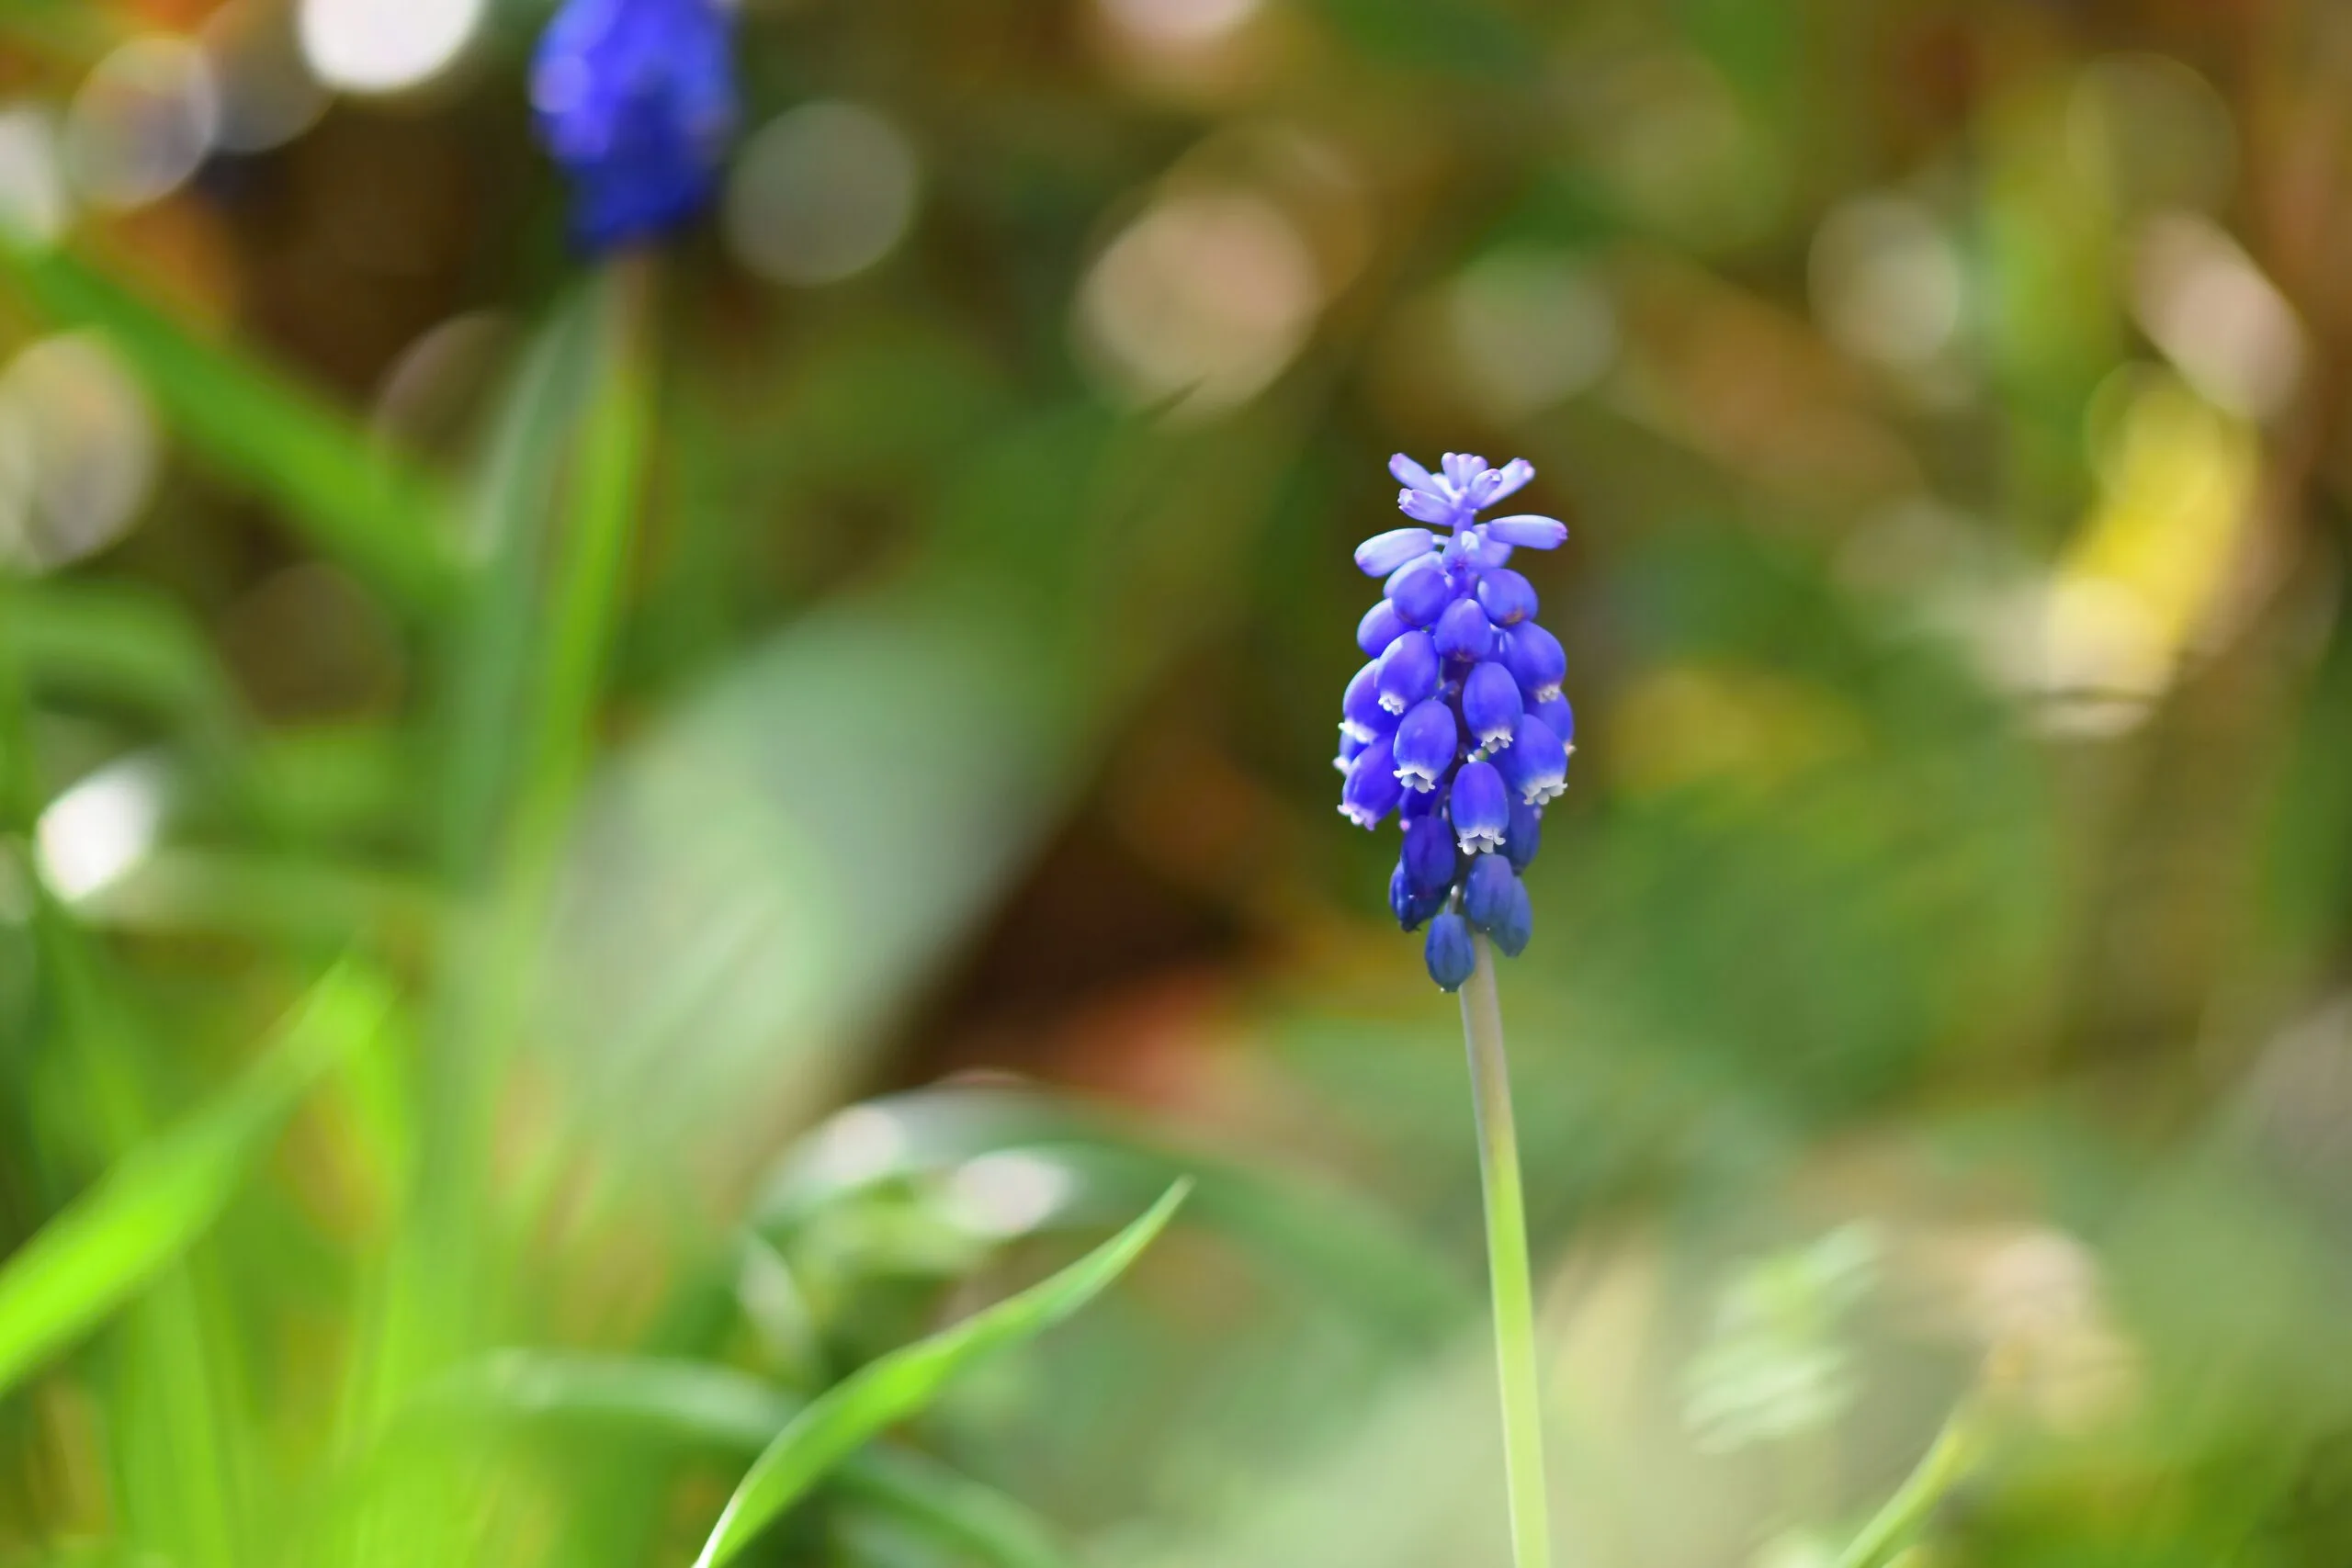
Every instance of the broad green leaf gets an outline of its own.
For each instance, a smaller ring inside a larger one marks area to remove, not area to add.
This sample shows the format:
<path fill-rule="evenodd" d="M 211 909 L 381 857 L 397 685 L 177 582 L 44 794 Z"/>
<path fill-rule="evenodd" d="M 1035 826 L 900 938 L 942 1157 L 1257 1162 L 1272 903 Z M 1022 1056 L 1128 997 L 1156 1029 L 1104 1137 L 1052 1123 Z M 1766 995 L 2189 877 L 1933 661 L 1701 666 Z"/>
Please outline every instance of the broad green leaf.
<path fill-rule="evenodd" d="M 187 1251 L 222 1212 L 253 1160 L 305 1089 L 337 1059 L 376 1032 L 390 1007 L 382 985 L 355 968 L 340 965 L 319 982 L 279 1030 L 276 1043 L 220 1099 L 182 1127 L 131 1154 L 90 1191 L 49 1223 L 0 1267 L 0 1393 L 100 1322 Z"/>
<path fill-rule="evenodd" d="M 1160 1232 L 1189 1192 L 1189 1180 L 1179 1180 L 1152 1208 L 1105 1244 L 1054 1276 L 945 1330 L 876 1359 L 811 1403 L 771 1443 L 733 1494 L 695 1562 L 695 1568 L 715 1568 L 732 1560 L 766 1527 L 854 1450 L 886 1428 L 922 1410 L 955 1375 L 992 1353 L 1025 1340 L 1072 1314 L 1118 1277 Z"/>
<path fill-rule="evenodd" d="M 414 1407 L 416 1416 L 610 1431 L 617 1436 L 755 1457 L 806 1407 L 803 1402 L 745 1372 L 681 1359 L 602 1357 L 536 1350 L 511 1350 L 443 1378 Z M 1023 1503 L 924 1455 L 877 1445 L 842 1460 L 833 1480 L 846 1497 L 892 1516 L 1000 1568 L 1067 1568 L 1069 1559 L 1051 1528 Z"/>
<path fill-rule="evenodd" d="M 0 268 L 38 311 L 59 325 L 100 332 L 187 442 L 239 480 L 271 498 L 318 547 L 411 607 L 429 608 L 444 602 L 458 585 L 458 568 L 444 530 L 446 511 L 431 484 L 368 439 L 322 400 L 252 358 L 192 334 L 158 306 L 63 250 L 44 247 L 0 229 Z"/>

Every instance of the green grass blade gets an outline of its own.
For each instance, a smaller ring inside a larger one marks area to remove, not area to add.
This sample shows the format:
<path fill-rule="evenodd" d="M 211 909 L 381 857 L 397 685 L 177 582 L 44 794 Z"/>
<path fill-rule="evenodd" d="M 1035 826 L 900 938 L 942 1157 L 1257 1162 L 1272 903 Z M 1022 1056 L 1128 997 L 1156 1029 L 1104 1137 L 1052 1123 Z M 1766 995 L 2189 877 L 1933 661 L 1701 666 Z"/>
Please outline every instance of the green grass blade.
<path fill-rule="evenodd" d="M 755 1455 L 804 1408 L 802 1402 L 749 1373 L 694 1360 L 652 1357 L 611 1357 L 533 1349 L 503 1351 L 437 1379 L 409 1410 L 411 1418 L 613 1430 L 631 1437 L 729 1453 Z"/>
<path fill-rule="evenodd" d="M 874 1447 L 843 1461 L 837 1477 L 843 1495 L 922 1529 L 938 1540 L 995 1568 L 1071 1568 L 1072 1559 L 1049 1525 L 1026 1505 L 937 1461 L 911 1450 Z"/>
<path fill-rule="evenodd" d="M 756 1457 L 806 1407 L 804 1402 L 746 1372 L 675 1358 L 604 1357 L 540 1350 L 510 1350 L 478 1362 L 439 1381 L 411 1410 L 414 1417 L 596 1431 L 679 1448 Z M 996 1568 L 1069 1568 L 1069 1559 L 1050 1526 L 1022 1502 L 924 1455 L 877 1446 L 842 1459 L 833 1477 L 844 1496 L 906 1523 Z"/>
<path fill-rule="evenodd" d="M 443 604 L 458 585 L 458 566 L 444 530 L 446 510 L 431 484 L 368 439 L 324 402 L 254 360 L 191 335 L 158 307 L 63 250 L 42 247 L 0 230 L 0 271 L 40 313 L 61 325 L 99 331 L 185 439 L 227 473 L 274 501 L 318 547 L 413 609 Z"/>
<path fill-rule="evenodd" d="M 159 595 L 108 582 L 54 578 L 13 594 L 0 630 L 30 690 L 80 700 L 119 705 L 153 716 L 209 742 L 234 735 L 240 725 L 239 699 L 200 624 L 176 604 Z"/>
<path fill-rule="evenodd" d="M 775 1438 L 738 1486 L 697 1559 L 695 1568 L 713 1568 L 729 1562 L 823 1476 L 875 1435 L 922 1410 L 956 1373 L 994 1352 L 1029 1338 L 1076 1312 L 1118 1277 L 1162 1230 L 1189 1190 L 1189 1181 L 1179 1181 L 1152 1208 L 1112 1239 L 1060 1272 L 952 1327 L 876 1359 L 813 1402 Z"/>
<path fill-rule="evenodd" d="M 255 1156 L 306 1088 L 341 1055 L 375 1032 L 389 1010 L 389 996 L 376 981 L 345 965 L 328 973 L 280 1028 L 276 1043 L 221 1098 L 185 1125 L 135 1152 L 0 1266 L 0 1393 L 6 1393 L 33 1369 L 97 1325 L 195 1244 L 223 1209 Z"/>

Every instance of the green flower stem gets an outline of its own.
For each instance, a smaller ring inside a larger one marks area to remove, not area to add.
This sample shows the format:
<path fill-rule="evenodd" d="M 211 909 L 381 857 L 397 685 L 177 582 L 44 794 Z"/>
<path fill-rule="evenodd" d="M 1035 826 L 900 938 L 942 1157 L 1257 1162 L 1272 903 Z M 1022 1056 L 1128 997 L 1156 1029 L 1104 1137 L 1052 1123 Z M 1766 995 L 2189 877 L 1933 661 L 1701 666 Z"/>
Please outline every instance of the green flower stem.
<path fill-rule="evenodd" d="M 1460 993 L 1478 1134 L 1503 1418 L 1507 1483 L 1516 1568 L 1549 1568 L 1550 1544 L 1532 1280 L 1520 1167 L 1492 946 L 1485 935 L 1475 936 L 1476 967 Z"/>
<path fill-rule="evenodd" d="M 1937 1506 L 1973 1464 L 1980 1449 L 1976 1422 L 1971 1405 L 1963 1403 L 1949 1418 L 1931 1447 L 1901 1486 L 1837 1560 L 1836 1568 L 1875 1568 L 1911 1540 Z"/>

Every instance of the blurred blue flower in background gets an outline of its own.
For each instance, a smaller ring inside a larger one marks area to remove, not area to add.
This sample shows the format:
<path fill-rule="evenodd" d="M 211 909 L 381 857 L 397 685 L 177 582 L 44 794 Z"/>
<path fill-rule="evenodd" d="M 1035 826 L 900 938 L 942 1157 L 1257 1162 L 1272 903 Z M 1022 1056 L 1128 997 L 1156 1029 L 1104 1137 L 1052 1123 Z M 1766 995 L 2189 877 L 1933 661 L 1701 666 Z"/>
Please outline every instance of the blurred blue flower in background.
<path fill-rule="evenodd" d="M 1405 844 L 1389 886 L 1392 909 L 1407 931 L 1430 924 L 1425 960 L 1442 988 L 1456 990 L 1471 971 L 1469 928 L 1485 931 L 1507 955 L 1517 956 L 1531 937 L 1532 906 L 1519 875 L 1536 852 L 1543 807 L 1564 791 L 1574 716 L 1561 691 L 1566 658 L 1558 641 L 1533 621 L 1539 604 L 1532 583 L 1506 565 L 1515 547 L 1554 548 L 1566 537 L 1563 523 L 1525 513 L 1479 523 L 1476 513 L 1524 487 L 1535 471 L 1523 458 L 1492 469 L 1477 456 L 1448 453 L 1435 474 L 1400 453 L 1391 459 L 1402 512 L 1428 526 L 1394 529 L 1363 542 L 1354 556 L 1360 570 L 1385 579 L 1384 596 L 1359 626 L 1358 641 L 1371 660 L 1349 682 L 1341 724 L 1342 815 L 1368 829 L 1396 810 L 1405 824 Z"/>
<path fill-rule="evenodd" d="M 552 155 L 571 177 L 577 193 L 572 232 L 582 247 L 595 253 L 661 236 L 694 216 L 711 197 L 737 113 L 729 8 L 718 0 L 568 0 L 548 27 L 533 62 L 530 90 L 539 134 Z"/>

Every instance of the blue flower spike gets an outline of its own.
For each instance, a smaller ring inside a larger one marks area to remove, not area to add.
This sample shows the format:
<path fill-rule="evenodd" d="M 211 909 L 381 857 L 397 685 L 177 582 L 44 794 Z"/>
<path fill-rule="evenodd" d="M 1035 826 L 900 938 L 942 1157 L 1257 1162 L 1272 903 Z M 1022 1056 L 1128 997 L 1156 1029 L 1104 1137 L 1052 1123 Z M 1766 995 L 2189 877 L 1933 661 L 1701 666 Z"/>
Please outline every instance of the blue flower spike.
<path fill-rule="evenodd" d="M 565 0 L 541 38 L 532 63 L 530 92 L 538 135 L 574 186 L 573 234 L 582 250 L 598 254 L 662 238 L 693 219 L 712 198 L 739 114 L 731 38 L 733 6 L 725 0 Z"/>
<path fill-rule="evenodd" d="M 1425 957 L 1431 978 L 1448 992 L 1458 988 L 1474 970 L 1473 929 L 1486 932 L 1506 957 L 1523 952 L 1532 935 L 1532 907 L 1521 874 L 1539 850 L 1543 809 L 1565 790 L 1575 721 L 1562 688 L 1567 667 L 1562 645 L 1535 620 L 1540 603 L 1529 579 L 1506 565 L 1516 549 L 1552 550 L 1566 539 L 1566 526 L 1555 518 L 1524 513 L 1481 521 L 1478 513 L 1520 491 L 1535 475 L 1524 458 L 1490 468 L 1482 457 L 1451 453 L 1433 470 L 1399 453 L 1390 461 L 1400 509 L 1414 525 L 1377 534 L 1356 549 L 1355 565 L 1383 583 L 1383 594 L 1359 626 L 1358 644 L 1371 660 L 1348 685 L 1341 726 L 1342 814 L 1368 829 L 1396 812 L 1405 839 L 1391 882 L 1391 909 L 1408 932 L 1427 925 Z"/>

